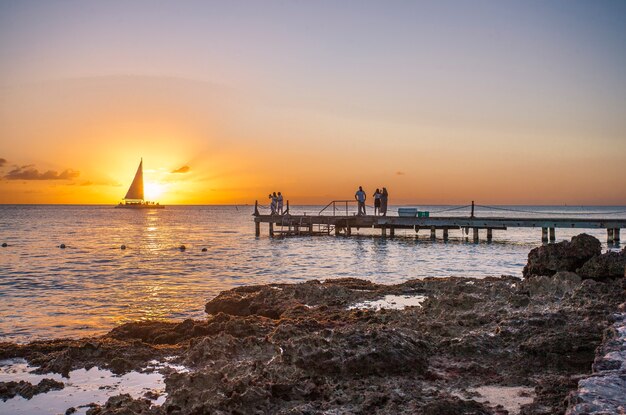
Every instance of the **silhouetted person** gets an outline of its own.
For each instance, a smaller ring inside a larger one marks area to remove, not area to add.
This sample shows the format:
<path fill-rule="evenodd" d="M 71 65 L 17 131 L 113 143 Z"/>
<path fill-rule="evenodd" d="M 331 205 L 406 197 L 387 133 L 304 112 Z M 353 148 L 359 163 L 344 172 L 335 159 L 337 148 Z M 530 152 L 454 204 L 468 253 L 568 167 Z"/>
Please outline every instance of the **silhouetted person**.
<path fill-rule="evenodd" d="M 381 199 L 382 195 L 379 189 L 377 188 L 373 196 L 374 198 L 374 214 L 377 215 L 380 213 Z"/>
<path fill-rule="evenodd" d="M 357 200 L 358 204 L 358 215 L 366 215 L 365 200 L 366 202 L 366 193 L 363 191 L 362 186 L 359 186 L 359 190 L 355 193 L 355 199 Z"/>
<path fill-rule="evenodd" d="M 277 201 L 276 197 L 271 194 L 269 194 L 269 198 L 271 201 L 270 203 L 271 215 L 275 215 L 276 213 L 277 205 Z"/>
<path fill-rule="evenodd" d="M 382 215 L 386 217 L 387 212 L 388 202 L 388 192 L 385 186 L 383 188 L 381 196 L 381 205 L 380 210 Z"/>
<path fill-rule="evenodd" d="M 283 208 L 283 201 L 284 199 L 281 193 L 282 192 L 278 192 L 277 197 L 277 210 L 278 214 L 282 215 L 284 213 Z"/>

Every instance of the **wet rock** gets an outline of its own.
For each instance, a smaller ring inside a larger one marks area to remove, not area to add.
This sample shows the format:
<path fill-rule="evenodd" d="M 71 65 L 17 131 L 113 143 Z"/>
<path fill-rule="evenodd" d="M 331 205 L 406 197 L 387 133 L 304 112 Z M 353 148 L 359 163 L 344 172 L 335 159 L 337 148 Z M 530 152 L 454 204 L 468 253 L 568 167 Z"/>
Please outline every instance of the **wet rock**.
<path fill-rule="evenodd" d="M 373 296 L 367 296 L 367 292 L 374 293 L 378 286 L 368 281 L 351 278 L 345 279 L 326 280 L 323 284 L 316 280 L 298 284 L 275 284 L 267 286 L 256 286 L 240 287 L 220 293 L 217 297 L 208 302 L 205 307 L 205 311 L 209 314 L 223 313 L 238 316 L 257 315 L 277 320 L 288 309 L 300 306 L 313 306 L 322 304 L 328 306 L 343 307 L 350 303 L 362 299 L 368 299 Z"/>
<path fill-rule="evenodd" d="M 174 345 L 188 340 L 192 338 L 208 334 L 207 323 L 203 321 L 196 321 L 188 319 L 180 323 L 160 321 L 152 321 L 127 323 L 113 329 L 107 336 L 119 340 L 139 340 L 143 342 L 155 345 Z"/>
<path fill-rule="evenodd" d="M 602 344 L 596 351 L 596 356 L 593 366 L 593 374 L 580 380 L 576 391 L 570 394 L 568 398 L 569 406 L 566 413 L 570 415 L 623 413 L 626 406 L 626 312 L 622 311 L 613 316 L 614 322 L 612 326 L 605 331 Z M 620 305 L 620 309 L 626 308 L 626 303 Z"/>
<path fill-rule="evenodd" d="M 30 399 L 37 394 L 46 393 L 52 390 L 60 390 L 64 388 L 64 383 L 52 379 L 46 378 L 40 381 L 37 385 L 34 385 L 29 382 L 22 381 L 18 382 L 11 381 L 7 382 L 0 382 L 0 399 L 5 401 L 18 395 L 26 399 Z"/>
<path fill-rule="evenodd" d="M 553 296 L 562 297 L 565 295 L 573 292 L 575 288 L 579 286 L 582 280 L 580 276 L 575 273 L 567 271 L 559 271 L 551 277 L 539 275 L 537 276 L 533 275 L 528 277 L 520 283 L 520 291 L 526 292 L 531 296 Z"/>
<path fill-rule="evenodd" d="M 151 407 L 152 405 L 148 399 L 134 399 L 128 394 L 124 394 L 120 395 L 114 396 L 107 400 L 106 404 L 102 406 L 96 405 L 85 412 L 88 415 L 128 415 L 145 414 L 160 415 L 165 413 L 158 407 Z"/>
<path fill-rule="evenodd" d="M 151 400 L 156 400 L 161 396 L 158 392 L 154 391 L 147 391 L 144 395 L 145 398 Z"/>
<path fill-rule="evenodd" d="M 610 278 L 621 278 L 624 276 L 626 265 L 626 253 L 622 252 L 608 252 L 592 258 L 583 264 L 576 272 L 583 278 L 589 278 L 599 280 Z"/>
<path fill-rule="evenodd" d="M 133 370 L 141 370 L 152 360 L 159 360 L 173 353 L 178 348 L 165 346 L 157 348 L 139 341 L 122 341 L 104 336 L 99 338 L 76 340 L 60 339 L 62 340 L 38 341 L 26 344 L 0 343 L 0 359 L 17 358 L 25 358 L 30 365 L 39 367 L 34 372 L 39 374 L 58 373 L 65 377 L 69 377 L 70 371 L 82 368 L 88 369 L 95 366 L 102 368 L 108 368 L 114 359 L 122 359 L 127 363 L 115 365 L 118 375 Z"/>
<path fill-rule="evenodd" d="M 120 357 L 116 357 L 112 359 L 108 365 L 108 367 L 112 373 L 119 375 L 129 372 L 133 370 L 134 366 L 129 360 Z"/>
<path fill-rule="evenodd" d="M 455 397 L 449 397 L 447 398 L 442 398 L 427 404 L 422 407 L 418 414 L 423 415 L 491 415 L 495 413 L 482 404 L 472 400 L 465 400 Z"/>
<path fill-rule="evenodd" d="M 590 377 L 579 382 L 579 388 L 578 392 L 569 398 L 570 407 L 565 414 L 570 415 L 595 414 L 623 414 L 626 407 L 626 375 L 614 375 L 610 375 L 595 377 Z"/>
<path fill-rule="evenodd" d="M 419 340 L 417 333 L 376 327 L 359 328 L 355 326 L 343 329 L 311 334 L 290 340 L 283 345 L 284 350 L 283 359 L 288 362 L 293 363 L 304 371 L 333 376 L 365 376 L 376 375 L 381 376 L 399 374 L 409 371 L 414 374 L 423 374 L 426 370 L 430 351 L 426 342 Z"/>
<path fill-rule="evenodd" d="M 585 233 L 572 237 L 571 241 L 564 241 L 557 243 L 544 245 L 530 251 L 528 258 L 528 262 L 523 271 L 524 278 L 533 275 L 540 275 L 551 276 L 560 271 L 567 271 L 574 272 L 590 259 L 601 254 L 601 244 L 599 240 Z"/>

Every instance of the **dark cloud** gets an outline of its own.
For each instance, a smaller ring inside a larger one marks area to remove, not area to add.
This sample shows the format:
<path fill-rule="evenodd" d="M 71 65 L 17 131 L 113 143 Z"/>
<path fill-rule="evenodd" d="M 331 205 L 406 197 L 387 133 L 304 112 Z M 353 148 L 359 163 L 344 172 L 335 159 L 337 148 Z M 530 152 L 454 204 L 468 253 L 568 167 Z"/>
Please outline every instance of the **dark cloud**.
<path fill-rule="evenodd" d="M 10 180 L 69 180 L 78 177 L 80 173 L 77 171 L 70 169 L 65 170 L 60 173 L 50 170 L 41 173 L 32 165 L 25 165 L 27 166 L 17 167 L 7 173 L 3 178 Z"/>
<path fill-rule="evenodd" d="M 186 173 L 190 171 L 190 167 L 186 165 L 185 165 L 181 167 L 170 172 L 173 173 Z"/>
<path fill-rule="evenodd" d="M 118 182 L 111 180 L 103 180 L 95 181 L 87 180 L 80 183 L 76 183 L 76 185 L 81 186 L 103 186 L 120 187 L 122 184 Z"/>
<path fill-rule="evenodd" d="M 4 166 L 7 162 L 7 160 L 3 158 L 0 158 L 0 167 Z"/>
<path fill-rule="evenodd" d="M 397 171 L 395 174 L 400 176 L 405 175 L 405 172 L 401 171 Z"/>

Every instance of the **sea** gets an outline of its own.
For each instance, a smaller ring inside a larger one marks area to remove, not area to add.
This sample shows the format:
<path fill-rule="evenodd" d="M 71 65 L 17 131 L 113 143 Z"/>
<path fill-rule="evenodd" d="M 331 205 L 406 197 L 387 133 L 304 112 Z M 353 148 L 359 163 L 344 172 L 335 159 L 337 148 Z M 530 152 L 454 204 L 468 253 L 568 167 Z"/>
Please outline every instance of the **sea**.
<path fill-rule="evenodd" d="M 490 243 L 482 232 L 480 243 L 475 243 L 459 230 L 450 230 L 450 241 L 431 240 L 429 231 L 400 230 L 393 238 L 382 238 L 378 229 L 354 229 L 351 238 L 333 236 L 269 237 L 267 225 L 262 224 L 260 237 L 255 237 L 252 206 L 171 206 L 157 210 L 114 209 L 110 206 L 78 205 L 0 205 L 0 242 L 9 245 L 0 249 L 0 341 L 26 342 L 41 339 L 65 337 L 75 338 L 101 334 L 122 323 L 141 320 L 203 318 L 205 303 L 221 291 L 249 284 L 288 283 L 350 277 L 367 279 L 377 283 L 393 284 L 416 278 L 457 276 L 480 278 L 504 275 L 521 276 L 529 250 L 541 245 L 541 229 L 511 229 L 495 232 Z M 567 217 L 626 218 L 626 206 L 495 206 L 475 208 L 477 217 Z M 415 206 L 433 216 L 468 216 L 470 209 L 451 206 Z M 603 242 L 603 249 L 621 249 L 624 245 L 607 245 L 606 230 L 584 230 Z M 322 206 L 291 206 L 292 213 L 318 214 Z M 579 229 L 556 229 L 557 240 L 567 239 L 584 231 Z M 390 206 L 389 215 L 397 215 L 397 206 Z"/>

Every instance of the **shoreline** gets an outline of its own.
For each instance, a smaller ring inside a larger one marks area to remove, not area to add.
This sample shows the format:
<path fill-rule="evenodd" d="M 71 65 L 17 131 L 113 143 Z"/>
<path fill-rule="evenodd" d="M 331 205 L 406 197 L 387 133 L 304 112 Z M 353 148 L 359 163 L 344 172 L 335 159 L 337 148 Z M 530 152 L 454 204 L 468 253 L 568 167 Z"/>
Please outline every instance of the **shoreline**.
<path fill-rule="evenodd" d="M 308 281 L 303 283 L 244 286 L 222 292 L 206 304 L 207 319 L 172 322 L 150 321 L 124 324 L 101 336 L 74 340 L 60 339 L 24 344 L 0 343 L 0 360 L 23 358 L 41 374 L 57 373 L 72 377 L 75 370 L 99 368 L 120 375 L 139 373 L 161 373 L 165 385 L 158 395 L 120 395 L 84 408 L 88 414 L 141 413 L 145 414 L 240 413 L 319 414 L 325 413 L 508 414 L 573 414 L 598 396 L 583 392 L 594 386 L 599 394 L 606 383 L 589 381 L 602 374 L 616 377 L 626 364 L 616 359 L 622 320 L 614 316 L 626 301 L 626 278 L 597 278 L 602 262 L 625 253 L 588 257 L 576 272 L 588 276 L 584 279 L 570 271 L 559 271 L 549 275 L 528 275 L 523 279 L 507 276 L 480 279 L 457 277 L 417 279 L 387 286 L 353 278 Z M 528 273 L 549 273 L 541 268 L 566 263 L 572 258 L 559 250 L 572 245 L 554 244 L 534 249 L 529 256 Z M 588 389 L 577 392 L 580 384 Z"/>

